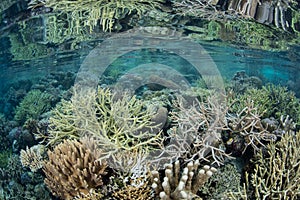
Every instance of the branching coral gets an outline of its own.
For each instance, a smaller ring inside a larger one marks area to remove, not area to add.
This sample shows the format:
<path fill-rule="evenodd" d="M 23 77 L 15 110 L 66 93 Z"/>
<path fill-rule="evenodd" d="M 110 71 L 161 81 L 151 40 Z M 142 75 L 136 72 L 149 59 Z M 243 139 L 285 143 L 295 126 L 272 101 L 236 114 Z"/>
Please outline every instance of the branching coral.
<path fill-rule="evenodd" d="M 257 153 L 256 157 L 253 162 L 255 165 L 254 173 L 251 175 L 251 179 L 250 183 L 254 188 L 254 194 L 256 199 L 299 199 L 300 195 L 300 187 L 299 183 L 300 175 L 300 131 L 296 134 L 286 134 L 282 137 L 280 141 L 276 143 L 272 143 L 268 145 L 266 151 L 261 150 Z"/>
<path fill-rule="evenodd" d="M 45 183 L 50 189 L 53 194 L 64 199 L 71 199 L 76 196 L 82 194 L 87 195 L 91 189 L 95 189 L 103 185 L 103 179 L 106 174 L 107 162 L 103 160 L 101 161 L 99 160 L 101 153 L 97 147 L 96 149 L 96 144 L 94 140 L 85 138 L 80 141 L 72 140 L 66 140 L 54 148 L 53 152 L 48 151 L 49 160 L 44 166 L 44 171 L 46 176 Z"/>
<path fill-rule="evenodd" d="M 176 108 L 172 114 L 172 117 L 177 126 L 172 129 L 170 137 L 170 144 L 166 148 L 166 150 L 170 155 L 179 154 L 178 156 L 184 156 L 188 160 L 197 157 L 203 159 L 208 159 L 211 155 L 212 159 L 212 162 L 219 165 L 223 164 L 225 158 L 230 156 L 226 154 L 222 148 L 221 131 L 225 128 L 227 123 L 226 116 L 227 108 L 226 106 L 217 95 L 208 96 L 206 101 L 200 101 L 195 99 L 188 105 L 184 105 L 184 101 L 180 100 L 175 104 Z"/>
<path fill-rule="evenodd" d="M 257 89 L 253 88 L 246 90 L 244 94 L 237 95 L 233 95 L 232 98 L 227 100 L 231 104 L 229 110 L 233 113 L 240 112 L 246 107 L 247 107 L 249 102 L 253 100 L 253 107 L 256 107 L 257 111 L 259 115 L 264 118 L 269 117 L 273 117 L 278 119 L 282 116 L 286 116 L 288 115 L 293 119 L 295 123 L 300 123 L 300 111 L 299 113 L 300 104 L 299 99 L 295 95 L 294 91 L 289 91 L 286 87 L 273 85 L 268 85 L 261 88 L 262 89 Z"/>
<path fill-rule="evenodd" d="M 106 90 L 99 88 L 96 92 L 92 90 L 81 92 L 75 90 L 71 101 L 63 101 L 62 104 L 54 109 L 50 118 L 48 141 L 48 145 L 54 145 L 66 138 L 79 138 L 85 135 L 94 136 L 104 153 L 107 157 L 119 151 L 127 150 L 142 149 L 148 151 L 159 146 L 162 140 L 160 132 L 152 131 L 154 128 L 156 131 L 160 124 L 154 124 L 151 120 L 154 115 L 154 111 L 147 107 L 142 101 L 127 95 L 117 98 L 110 90 L 106 89 Z"/>
<path fill-rule="evenodd" d="M 167 165 L 165 171 L 165 175 L 162 182 L 158 171 L 152 171 L 151 173 L 152 179 L 152 183 L 153 181 L 152 187 L 155 191 L 156 195 L 161 199 L 167 200 L 174 199 L 192 199 L 198 197 L 196 193 L 217 170 L 218 169 L 205 165 L 202 169 L 198 169 L 200 164 L 198 160 L 192 161 L 187 164 L 180 175 L 180 164 L 177 160 L 173 165 L 171 164 Z"/>
<path fill-rule="evenodd" d="M 24 98 L 16 109 L 15 117 L 15 121 L 16 120 L 22 123 L 31 118 L 36 119 L 44 112 L 50 109 L 51 103 L 51 95 L 47 93 L 43 93 L 39 90 L 31 90 Z"/>
<path fill-rule="evenodd" d="M 32 172 L 36 172 L 37 170 L 42 168 L 44 164 L 44 156 L 43 158 L 44 151 L 44 147 L 41 145 L 37 145 L 30 148 L 27 147 L 26 150 L 21 150 L 20 155 L 20 160 L 22 164 L 23 167 L 29 167 Z"/>
<path fill-rule="evenodd" d="M 113 193 L 113 199 L 120 200 L 149 200 L 153 199 L 153 196 L 151 187 L 146 183 L 143 184 L 139 186 L 126 185 L 123 189 L 122 189 Z"/>
<path fill-rule="evenodd" d="M 132 182 L 139 181 L 137 182 L 142 182 L 146 180 L 147 179 L 149 159 L 148 161 L 146 152 L 138 149 L 134 149 L 136 150 L 128 151 L 122 151 L 117 153 L 109 159 L 110 166 L 113 167 L 122 178 L 124 183 Z"/>
<path fill-rule="evenodd" d="M 264 146 L 263 141 L 276 141 L 277 138 L 275 134 L 270 133 L 262 124 L 259 112 L 257 111 L 257 107 L 254 106 L 253 101 L 249 100 L 244 109 L 238 113 L 228 115 L 228 131 L 229 129 L 231 135 L 238 135 L 238 137 L 243 137 L 245 141 L 246 146 L 243 151 L 243 154 L 249 145 L 253 147 L 254 150 L 259 150 L 259 146 Z"/>

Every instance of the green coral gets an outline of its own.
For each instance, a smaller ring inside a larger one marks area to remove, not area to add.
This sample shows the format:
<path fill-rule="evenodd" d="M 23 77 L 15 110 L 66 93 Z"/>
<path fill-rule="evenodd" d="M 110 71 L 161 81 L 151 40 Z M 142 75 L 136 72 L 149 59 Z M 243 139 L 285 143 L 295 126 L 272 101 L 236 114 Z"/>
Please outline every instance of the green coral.
<path fill-rule="evenodd" d="M 285 134 L 278 143 L 272 143 L 268 145 L 266 151 L 261 150 L 257 153 L 256 157 L 253 162 L 255 166 L 254 172 L 251 175 L 250 185 L 254 188 L 254 193 L 255 199 L 286 199 L 295 200 L 300 198 L 300 186 L 299 182 L 300 176 L 300 131 L 296 134 Z"/>
<path fill-rule="evenodd" d="M 208 200 L 213 199 L 229 199 L 229 193 L 236 192 L 238 192 L 241 187 L 240 183 L 241 179 L 241 174 L 240 174 L 235 166 L 231 164 L 226 164 L 225 166 L 219 169 L 218 170 L 208 181 L 203 187 L 199 190 L 202 195 L 201 196 Z"/>
<path fill-rule="evenodd" d="M 19 122 L 22 123 L 29 119 L 38 119 L 41 114 L 49 110 L 51 106 L 51 95 L 47 93 L 43 92 L 39 90 L 32 90 L 27 93 L 27 94 L 17 107 L 15 111 L 15 114 L 14 119 Z"/>
<path fill-rule="evenodd" d="M 156 133 L 153 129 L 157 129 L 158 125 L 152 123 L 151 119 L 154 114 L 153 110 L 145 105 L 142 101 L 128 95 L 118 96 L 107 89 L 99 89 L 95 91 L 91 90 L 81 92 L 74 90 L 73 98 L 69 101 L 64 101 L 53 110 L 49 122 L 49 134 L 46 139 L 47 139 L 48 145 L 55 145 L 59 143 L 64 139 L 79 138 L 85 135 L 88 135 L 96 138 L 100 145 L 106 153 L 115 153 L 119 150 L 127 150 L 142 149 L 146 151 L 150 149 L 161 142 L 160 133 Z"/>
<path fill-rule="evenodd" d="M 271 85 L 264 86 L 260 89 L 252 88 L 246 90 L 244 94 L 240 94 L 232 96 L 229 100 L 230 108 L 230 112 L 237 113 L 244 109 L 249 104 L 252 100 L 255 108 L 256 107 L 259 114 L 264 118 L 270 117 L 274 117 L 278 120 L 281 116 L 285 116 L 289 115 L 298 125 L 300 122 L 300 103 L 298 98 L 296 98 L 294 91 L 289 91 L 286 87 L 270 84 Z"/>

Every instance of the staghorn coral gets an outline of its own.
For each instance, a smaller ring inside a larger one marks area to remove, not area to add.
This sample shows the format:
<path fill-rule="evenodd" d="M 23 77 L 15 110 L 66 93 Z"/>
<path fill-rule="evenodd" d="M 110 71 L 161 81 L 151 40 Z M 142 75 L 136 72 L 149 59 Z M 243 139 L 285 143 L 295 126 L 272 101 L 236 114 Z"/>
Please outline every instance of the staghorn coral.
<path fill-rule="evenodd" d="M 258 151 L 260 146 L 264 146 L 263 141 L 276 141 L 278 137 L 274 134 L 269 132 L 263 124 L 262 125 L 261 117 L 257 108 L 251 100 L 247 100 L 244 109 L 238 113 L 232 114 L 228 114 L 227 118 L 228 124 L 227 131 L 228 129 L 232 138 L 237 137 L 243 137 L 245 147 L 241 147 L 245 149 L 241 153 L 243 154 L 246 150 L 249 145 L 255 150 Z"/>
<path fill-rule="evenodd" d="M 146 151 L 146 152 L 158 146 L 161 142 L 160 131 L 156 132 L 151 130 L 157 129 L 160 125 L 152 122 L 151 120 L 154 115 L 154 111 L 147 107 L 145 105 L 142 101 L 137 99 L 135 96 L 131 97 L 125 94 L 123 97 L 118 98 L 109 90 L 100 88 L 95 92 L 94 90 L 90 90 L 82 92 L 74 90 L 74 93 L 71 101 L 64 101 L 52 111 L 52 115 L 49 120 L 49 134 L 47 137 L 48 145 L 54 145 L 66 138 L 79 138 L 85 135 L 94 136 L 103 151 L 103 156 L 106 155 L 108 157 L 119 151 L 127 150 L 142 149 Z"/>
<path fill-rule="evenodd" d="M 295 134 L 286 134 L 282 137 L 280 141 L 276 143 L 272 143 L 267 146 L 266 151 L 260 150 L 256 155 L 253 161 L 252 161 L 255 166 L 254 172 L 252 173 L 249 185 L 254 188 L 254 193 L 255 199 L 287 199 L 294 200 L 299 199 L 300 195 L 300 187 L 299 183 L 300 175 L 300 131 Z"/>
<path fill-rule="evenodd" d="M 206 165 L 201 169 L 199 169 L 199 164 L 200 166 L 199 160 L 189 162 L 180 174 L 180 164 L 178 160 L 173 164 L 166 165 L 165 174 L 164 178 L 161 179 L 158 171 L 151 171 L 152 187 L 155 191 L 155 195 L 162 199 L 166 200 L 173 199 L 177 200 L 180 199 L 187 199 L 200 198 L 197 194 L 199 188 L 203 186 L 208 180 L 217 170 L 216 168 Z"/>
<path fill-rule="evenodd" d="M 42 145 L 36 145 L 30 148 L 26 147 L 26 151 L 22 149 L 20 153 L 20 160 L 23 167 L 29 167 L 32 172 L 36 172 L 37 170 L 42 168 L 44 164 L 44 156 L 43 158 L 44 150 L 44 146 Z"/>
<path fill-rule="evenodd" d="M 109 162 L 111 167 L 115 170 L 117 171 L 117 172 L 123 180 L 124 184 L 126 184 L 130 181 L 131 182 L 136 182 L 134 181 L 142 182 L 146 180 L 147 179 L 148 167 L 149 162 L 147 159 L 147 155 L 145 151 L 140 149 L 136 149 L 130 151 L 126 150 L 118 152 L 113 156 L 109 158 Z"/>
<path fill-rule="evenodd" d="M 83 194 L 87 195 L 91 189 L 95 189 L 103 185 L 103 179 L 106 174 L 107 162 L 103 160 L 101 162 L 99 159 L 101 153 L 96 147 L 96 142 L 92 139 L 84 138 L 80 141 L 72 140 L 66 140 L 54 148 L 53 152 L 48 151 L 49 161 L 45 164 L 43 169 L 46 176 L 45 183 L 49 188 L 54 195 L 60 197 L 64 199 L 71 199 L 79 195 Z"/>
<path fill-rule="evenodd" d="M 172 118 L 176 125 L 170 132 L 169 139 L 170 137 L 170 142 L 165 151 L 174 157 L 183 157 L 187 160 L 193 160 L 196 156 L 201 159 L 208 160 L 211 158 L 212 162 L 218 165 L 222 165 L 226 159 L 231 157 L 224 152 L 222 144 L 221 133 L 227 125 L 227 121 L 226 116 L 227 108 L 221 97 L 215 94 L 213 94 L 201 101 L 194 98 L 190 103 L 179 98 L 177 102 L 174 103 L 175 109 L 172 113 Z"/>

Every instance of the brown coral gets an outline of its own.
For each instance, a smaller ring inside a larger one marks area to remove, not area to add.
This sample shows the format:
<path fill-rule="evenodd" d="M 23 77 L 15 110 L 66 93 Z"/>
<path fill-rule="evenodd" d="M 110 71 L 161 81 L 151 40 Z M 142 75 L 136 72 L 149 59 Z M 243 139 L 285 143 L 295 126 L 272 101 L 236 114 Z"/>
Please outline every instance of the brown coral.
<path fill-rule="evenodd" d="M 152 192 L 151 188 L 149 187 L 147 183 L 145 183 L 140 186 L 136 186 L 128 185 L 123 188 L 123 189 L 118 191 L 113 194 L 114 199 L 121 200 L 149 200 L 153 199 Z"/>
<path fill-rule="evenodd" d="M 107 166 L 107 163 L 98 159 L 100 157 L 101 153 L 97 150 L 93 144 L 93 140 L 83 139 L 79 142 L 74 140 L 66 140 L 62 143 L 56 146 L 53 152 L 48 151 L 49 161 L 45 164 L 44 169 L 46 176 L 45 182 L 55 196 L 58 196 L 64 199 L 71 199 L 76 196 L 82 194 L 88 194 L 91 189 L 94 189 L 102 185 L 103 185 L 103 176 L 107 174 L 106 170 Z"/>

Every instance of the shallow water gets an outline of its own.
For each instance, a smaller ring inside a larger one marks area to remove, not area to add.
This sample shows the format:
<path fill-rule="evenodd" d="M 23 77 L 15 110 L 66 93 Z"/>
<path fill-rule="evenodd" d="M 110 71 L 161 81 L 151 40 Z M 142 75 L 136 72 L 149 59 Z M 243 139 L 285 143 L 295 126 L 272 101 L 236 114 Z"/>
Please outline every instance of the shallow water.
<path fill-rule="evenodd" d="M 224 79 L 229 80 L 239 71 L 245 71 L 247 75 L 259 77 L 264 83 L 273 83 L 288 87 L 298 94 L 298 85 L 300 55 L 299 54 L 299 47 L 291 47 L 290 51 L 284 52 L 274 52 L 250 49 L 249 48 L 233 46 L 228 44 L 217 43 L 211 44 L 207 42 L 198 43 L 206 50 L 216 65 L 221 74 Z M 0 54 L 0 65 L 1 93 L 4 94 L 11 84 L 21 80 L 29 80 L 36 82 L 52 72 L 71 72 L 76 74 L 85 58 L 93 49 L 97 47 L 98 41 L 79 50 L 65 51 L 58 49 L 51 55 L 40 59 L 20 61 L 13 61 L 12 56 L 9 52 L 9 39 L 4 37 L 1 44 L 2 54 Z M 191 64 L 190 64 L 178 55 L 159 50 L 145 51 L 138 50 L 131 52 L 116 59 L 112 65 L 106 69 L 107 73 L 118 70 L 119 75 L 123 74 L 127 71 L 139 65 L 154 62 L 168 65 L 178 71 L 189 79 L 197 79 L 199 76 Z"/>
<path fill-rule="evenodd" d="M 163 143 L 167 148 L 176 130 L 181 128 L 187 132 L 196 129 L 196 136 L 204 134 L 206 128 L 203 122 L 198 126 L 199 111 L 196 102 L 194 113 L 178 107 L 175 102 L 177 92 L 183 96 L 194 97 L 195 93 L 201 98 L 208 98 L 203 89 L 215 89 L 220 93 L 232 87 L 238 93 L 244 93 L 248 88 L 259 88 L 271 84 L 283 86 L 300 98 L 300 46 L 292 46 L 286 51 L 270 51 L 254 49 L 244 46 L 239 46 L 217 40 L 201 41 L 188 38 L 185 34 L 163 27 L 154 27 L 161 33 L 138 32 L 153 30 L 153 27 L 132 29 L 126 32 L 104 34 L 100 37 L 74 44 L 68 40 L 61 44 L 43 43 L 38 39 L 39 31 L 27 39 L 21 38 L 23 29 L 13 23 L 7 27 L 2 23 L 0 27 L 1 34 L 0 43 L 0 144 L 0 180 L 0 199 L 30 199 L 34 197 L 38 199 L 57 199 L 45 185 L 45 174 L 40 167 L 33 170 L 21 162 L 20 153 L 29 147 L 35 147 L 51 151 L 69 135 L 53 143 L 49 142 L 49 131 L 59 127 L 59 122 L 50 122 L 48 117 L 57 114 L 65 124 L 71 123 L 76 112 L 90 117 L 95 117 L 97 126 L 89 129 L 90 118 L 85 121 L 84 117 L 74 124 L 75 133 L 80 132 L 82 127 L 86 128 L 83 132 L 101 129 L 100 109 L 95 111 L 94 116 L 89 116 L 91 112 L 81 109 L 62 112 L 55 110 L 62 100 L 68 100 L 80 90 L 68 90 L 75 85 L 100 86 L 106 88 L 129 90 L 133 89 L 139 100 L 147 102 L 146 108 L 155 105 L 156 113 L 152 117 L 163 124 L 158 126 L 162 133 Z M 220 144 L 221 157 L 225 154 L 228 163 L 237 168 L 233 175 L 239 177 L 238 182 L 245 181 L 244 172 L 248 170 L 252 174 L 254 168 L 249 161 L 259 148 L 265 150 L 267 144 L 275 138 L 280 138 L 286 133 L 293 135 L 299 130 L 300 116 L 298 116 L 300 105 L 292 94 L 277 88 L 270 87 L 274 95 L 275 103 L 264 119 L 269 123 L 262 129 L 263 111 L 260 116 L 255 112 L 241 120 L 257 135 L 252 135 L 230 126 L 236 122 L 235 118 L 244 116 L 246 110 L 256 106 L 255 111 L 265 107 L 265 102 L 259 96 L 254 98 L 258 103 L 249 105 L 245 103 L 244 109 L 232 107 L 223 116 L 213 113 L 222 103 L 210 105 L 211 99 L 203 104 L 211 109 L 206 110 L 213 120 L 206 122 L 220 132 L 218 124 L 214 127 L 214 119 L 225 117 L 229 124 L 220 131 L 224 134 L 212 139 L 218 149 Z M 118 175 L 123 169 L 110 167 L 107 174 L 113 176 L 106 180 L 108 191 L 105 195 L 109 196 L 117 183 L 125 180 Z M 136 102 L 131 105 L 125 104 L 114 114 L 121 119 L 118 123 L 125 123 L 128 128 L 133 122 L 127 119 L 121 108 L 138 104 Z M 186 152 L 171 158 L 175 170 L 174 158 L 181 161 L 181 169 L 188 161 L 198 158 L 199 155 L 189 159 Z M 90 96 L 78 97 L 78 109 L 90 104 L 93 93 L 83 93 Z M 133 116 L 139 119 L 141 113 L 147 116 L 143 107 Z M 128 136 L 132 140 L 141 129 L 150 127 L 143 127 L 136 130 Z M 133 155 L 127 156 L 141 159 L 142 155 L 129 151 Z M 211 158 L 212 166 L 220 167 L 218 161 Z M 107 113 L 109 119 L 113 109 L 110 104 Z M 289 99 L 283 100 L 278 91 L 284 93 Z M 151 129 L 151 137 L 155 136 L 157 127 Z M 41 44 L 43 48 L 42 55 L 36 50 Z M 196 89 L 194 94 L 185 93 L 191 88 Z M 276 129 L 263 136 L 259 134 L 268 132 L 267 128 Z M 137 142 L 148 140 L 147 134 Z M 206 192 L 199 189 L 198 193 L 209 196 Z M 49 160 L 44 150 L 42 159 Z M 31 41 L 26 45 L 15 41 Z M 71 134 L 70 138 L 80 138 L 81 136 Z M 101 99 L 98 95 L 94 100 L 98 103 Z M 237 159 L 232 161 L 228 152 Z M 115 136 L 113 130 L 107 138 Z M 184 147 L 196 146 L 193 142 Z M 133 142 L 128 142 L 127 147 L 132 147 Z M 118 183 L 117 187 L 124 188 L 123 184 Z M 38 147 L 39 143 L 50 145 Z M 234 97 L 238 101 L 243 95 Z M 294 121 L 288 117 L 298 117 Z M 209 164 L 206 160 L 200 165 Z M 62 129 L 57 132 L 71 131 Z M 159 167 L 161 176 L 164 171 Z M 250 197 L 254 191 L 248 191 Z M 183 115 L 179 109 L 186 111 Z M 41 24 L 38 30 L 44 29 Z M 106 102 L 100 106 L 108 106 Z M 131 178 L 140 174 L 132 174 Z M 216 172 L 211 167 L 211 173 Z M 33 18 L 39 22 L 40 18 Z M 168 34 L 161 34 L 164 30 Z M 250 119 L 250 124 L 245 120 Z M 24 58 L 27 53 L 28 59 Z"/>

